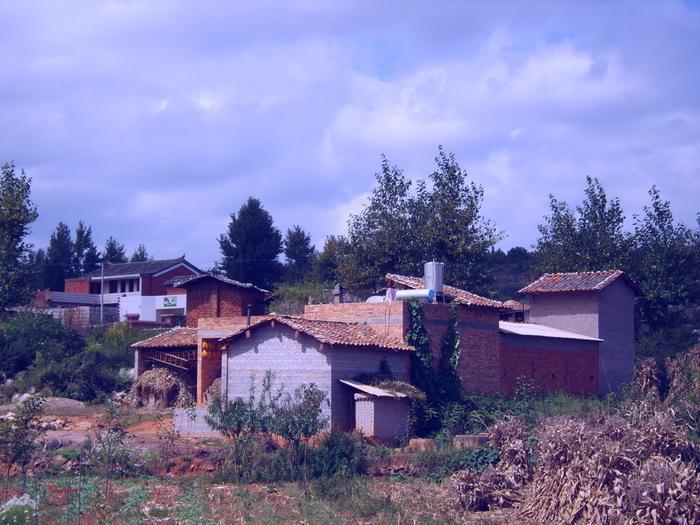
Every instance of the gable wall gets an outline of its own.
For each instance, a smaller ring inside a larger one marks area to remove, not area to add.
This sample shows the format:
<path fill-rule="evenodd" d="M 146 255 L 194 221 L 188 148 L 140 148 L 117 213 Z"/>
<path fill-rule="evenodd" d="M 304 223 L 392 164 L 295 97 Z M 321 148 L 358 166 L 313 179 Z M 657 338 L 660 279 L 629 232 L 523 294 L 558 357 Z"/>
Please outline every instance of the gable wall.
<path fill-rule="evenodd" d="M 554 293 L 529 294 L 530 313 L 529 322 L 540 324 L 592 337 L 599 338 L 599 314 L 597 293 L 591 292 L 558 292 Z"/>

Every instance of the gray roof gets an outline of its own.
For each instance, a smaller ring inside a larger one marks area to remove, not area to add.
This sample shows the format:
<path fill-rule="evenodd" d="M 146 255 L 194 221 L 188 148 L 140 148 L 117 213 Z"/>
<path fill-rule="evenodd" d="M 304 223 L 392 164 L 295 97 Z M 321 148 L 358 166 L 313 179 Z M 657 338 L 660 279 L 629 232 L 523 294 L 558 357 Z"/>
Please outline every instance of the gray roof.
<path fill-rule="evenodd" d="M 197 275 L 177 276 L 165 282 L 165 283 L 174 287 L 186 287 L 192 283 L 206 278 L 210 278 L 225 284 L 231 285 L 242 288 L 251 289 L 267 294 L 270 293 L 269 291 L 258 287 L 250 283 L 241 282 L 219 275 L 207 273 L 201 273 Z"/>
<path fill-rule="evenodd" d="M 604 340 L 597 338 L 584 335 L 534 323 L 523 323 L 499 321 L 499 329 L 502 333 L 519 335 L 524 336 L 569 339 L 599 342 Z"/>
<path fill-rule="evenodd" d="M 132 275 L 151 275 L 161 272 L 179 264 L 183 263 L 200 273 L 202 272 L 193 265 L 185 260 L 184 256 L 175 259 L 155 260 L 150 260 L 141 262 L 109 263 L 104 263 L 104 277 L 114 277 Z M 102 275 L 100 267 L 92 272 L 84 274 L 79 278 L 88 278 L 99 277 Z"/>

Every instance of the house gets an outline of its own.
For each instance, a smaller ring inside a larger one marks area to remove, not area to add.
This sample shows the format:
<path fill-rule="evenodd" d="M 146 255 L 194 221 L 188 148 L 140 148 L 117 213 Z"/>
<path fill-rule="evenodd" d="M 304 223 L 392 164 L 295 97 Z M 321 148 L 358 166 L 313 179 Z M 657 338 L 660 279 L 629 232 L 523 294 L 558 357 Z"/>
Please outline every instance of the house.
<path fill-rule="evenodd" d="M 592 395 L 612 390 L 632 378 L 634 345 L 627 332 L 633 321 L 633 302 L 636 289 L 619 271 L 604 275 L 572 277 L 569 287 L 549 289 L 547 275 L 524 289 L 530 298 L 527 322 L 514 322 L 507 317 L 514 310 L 506 304 L 442 283 L 440 263 L 427 263 L 424 277 L 387 274 L 387 295 L 372 297 L 367 302 L 315 304 L 306 305 L 303 316 L 262 315 L 266 292 L 251 285 L 212 276 L 187 277 L 170 283 L 186 290 L 191 304 L 197 303 L 188 316 L 188 327 L 175 329 L 134 345 L 137 373 L 151 365 L 178 367 L 192 379 L 200 411 L 204 410 L 206 390 L 220 378 L 222 394 L 232 397 L 247 397 L 252 382 L 260 381 L 268 370 L 273 372 L 278 383 L 289 393 L 302 384 L 315 383 L 327 394 L 330 405 L 323 409 L 332 426 L 343 429 L 357 428 L 384 439 L 406 426 L 407 400 L 400 395 L 357 382 L 358 375 L 375 373 L 385 361 L 397 380 L 409 380 L 412 348 L 404 342 L 411 323 L 411 306 L 404 298 L 418 298 L 422 303 L 424 322 L 434 357 L 440 356 L 442 340 L 455 314 L 461 349 L 457 369 L 464 392 L 490 395 L 515 392 L 521 377 L 531 378 L 541 391 Z"/>
<path fill-rule="evenodd" d="M 600 340 L 598 358 L 598 380 L 597 393 L 601 395 L 618 391 L 633 379 L 635 354 L 634 333 L 634 299 L 644 294 L 620 269 L 608 271 L 546 274 L 519 291 L 528 297 L 530 322 L 577 333 Z"/>
<path fill-rule="evenodd" d="M 50 302 L 66 307 L 81 304 L 90 304 L 97 307 L 104 305 L 119 308 L 119 321 L 129 319 L 153 323 L 163 323 L 175 317 L 184 318 L 187 310 L 187 303 L 185 291 L 170 287 L 166 283 L 175 277 L 194 276 L 203 273 L 183 256 L 175 259 L 153 260 L 138 262 L 116 263 L 105 263 L 103 267 L 79 277 L 65 280 L 64 292 L 50 292 Z"/>

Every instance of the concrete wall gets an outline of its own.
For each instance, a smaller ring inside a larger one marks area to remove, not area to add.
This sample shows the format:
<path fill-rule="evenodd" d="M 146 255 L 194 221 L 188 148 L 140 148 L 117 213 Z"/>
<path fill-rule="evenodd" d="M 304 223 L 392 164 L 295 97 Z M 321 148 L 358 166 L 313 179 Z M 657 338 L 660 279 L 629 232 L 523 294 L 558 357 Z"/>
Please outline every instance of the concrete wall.
<path fill-rule="evenodd" d="M 356 421 L 355 429 L 361 432 L 364 436 L 374 437 L 382 441 L 392 443 L 405 436 L 408 430 L 409 403 L 406 399 L 382 398 L 355 393 Z"/>
<path fill-rule="evenodd" d="M 222 376 L 222 389 L 227 390 L 228 397 L 248 397 L 252 378 L 259 392 L 259 384 L 269 369 L 275 373 L 274 389 L 282 386 L 284 394 L 293 394 L 295 389 L 304 384 L 314 383 L 327 394 L 330 405 L 323 406 L 323 415 L 329 418 L 332 426 L 346 430 L 354 429 L 353 391 L 337 380 L 350 378 L 364 372 L 376 372 L 384 356 L 396 377 L 404 380 L 408 378 L 409 352 L 388 352 L 362 348 L 324 345 L 323 351 L 319 342 L 301 333 L 296 340 L 292 329 L 278 323 L 275 327 L 265 326 L 252 331 L 250 338 L 241 337 L 228 347 L 224 361 Z"/>
<path fill-rule="evenodd" d="M 588 292 L 558 292 L 529 295 L 530 309 L 530 322 L 553 327 L 592 337 L 599 337 L 598 325 L 599 321 L 598 293 Z"/>
<path fill-rule="evenodd" d="M 622 279 L 618 279 L 602 290 L 599 295 L 600 314 L 599 327 L 599 337 L 604 340 L 600 345 L 599 364 L 599 393 L 603 395 L 611 391 L 616 392 L 633 379 L 635 355 L 634 328 L 634 294 L 632 290 Z"/>
<path fill-rule="evenodd" d="M 505 334 L 501 333 L 501 392 L 512 394 L 516 391 L 518 377 L 523 376 L 533 379 L 542 392 L 566 392 L 572 394 L 596 395 L 598 391 L 598 342 Z"/>

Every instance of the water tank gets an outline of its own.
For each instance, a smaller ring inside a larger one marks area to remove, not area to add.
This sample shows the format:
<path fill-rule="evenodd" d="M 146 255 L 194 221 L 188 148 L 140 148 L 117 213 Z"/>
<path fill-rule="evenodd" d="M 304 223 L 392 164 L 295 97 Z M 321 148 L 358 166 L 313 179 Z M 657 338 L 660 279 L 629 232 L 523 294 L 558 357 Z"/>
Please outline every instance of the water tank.
<path fill-rule="evenodd" d="M 422 302 L 433 302 L 435 299 L 435 294 L 434 290 L 430 289 L 409 289 L 405 290 L 398 290 L 396 293 L 396 300 L 405 300 L 416 299 Z"/>
<path fill-rule="evenodd" d="M 424 264 L 424 288 L 434 290 L 436 294 L 443 294 L 443 283 L 444 263 L 432 261 Z"/>

